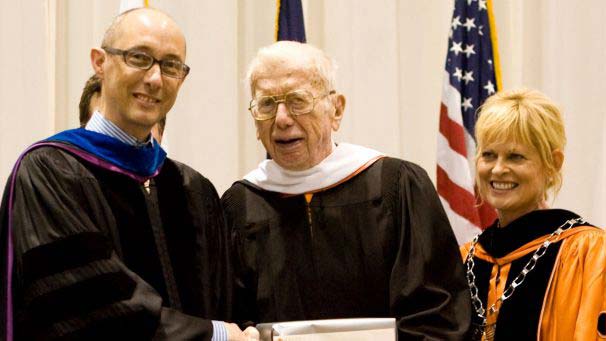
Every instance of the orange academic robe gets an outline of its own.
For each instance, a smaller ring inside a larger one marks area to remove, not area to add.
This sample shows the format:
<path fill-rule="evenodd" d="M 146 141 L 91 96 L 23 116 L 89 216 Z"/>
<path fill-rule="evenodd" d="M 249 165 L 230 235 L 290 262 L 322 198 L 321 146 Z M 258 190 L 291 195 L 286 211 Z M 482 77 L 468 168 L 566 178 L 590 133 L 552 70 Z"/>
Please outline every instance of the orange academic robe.
<path fill-rule="evenodd" d="M 495 340 L 535 336 L 537 340 L 606 340 L 606 232 L 593 226 L 579 225 L 569 229 L 560 235 L 549 248 L 545 256 L 538 260 L 536 268 L 531 271 L 509 299 L 505 301 L 499 311 L 486 321 L 490 324 L 496 322 Z M 474 258 L 478 274 L 476 281 L 480 294 L 488 293 L 481 298 L 484 308 L 489 307 L 500 297 L 530 258 L 556 228 L 575 214 L 563 210 L 543 210 L 530 213 L 502 229 L 505 230 L 511 227 L 512 231 L 498 231 L 495 225 L 484 231 L 489 237 L 481 238 L 475 247 Z M 520 245 L 510 241 L 499 240 L 498 237 L 514 237 L 519 236 L 524 244 Z M 471 246 L 471 242 L 461 247 L 461 254 L 465 262 Z M 530 238 L 534 233 L 546 233 L 529 241 L 522 240 Z M 507 317 L 499 316 L 502 311 L 507 311 Z M 528 293 L 533 293 L 535 299 L 528 299 Z M 533 326 L 524 325 L 530 321 L 537 324 Z M 541 225 L 545 219 L 550 226 Z M 482 277 L 482 263 L 485 269 Z M 533 304 L 537 305 L 537 309 L 532 309 Z M 539 231 L 525 230 L 535 228 Z"/>

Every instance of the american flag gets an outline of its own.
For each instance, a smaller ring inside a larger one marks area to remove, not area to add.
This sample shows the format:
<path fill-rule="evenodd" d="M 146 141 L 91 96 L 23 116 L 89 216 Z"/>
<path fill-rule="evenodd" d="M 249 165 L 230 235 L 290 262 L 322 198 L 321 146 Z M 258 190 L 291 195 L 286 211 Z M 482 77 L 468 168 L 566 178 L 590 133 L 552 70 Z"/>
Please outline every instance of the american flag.
<path fill-rule="evenodd" d="M 476 147 L 474 132 L 476 117 L 476 111 L 485 99 L 501 88 L 495 28 L 490 0 L 455 0 L 455 6 L 449 34 L 448 49 L 442 91 L 437 153 L 437 189 L 458 241 L 460 245 L 470 240 L 485 227 L 495 220 L 495 211 L 486 205 L 478 206 L 474 189 L 475 157 Z"/>
<path fill-rule="evenodd" d="M 276 22 L 276 27 L 275 40 L 278 41 L 284 40 L 295 41 L 306 43 L 306 38 L 302 5 L 301 0 L 278 0 L 277 4 L 278 8 Z"/>

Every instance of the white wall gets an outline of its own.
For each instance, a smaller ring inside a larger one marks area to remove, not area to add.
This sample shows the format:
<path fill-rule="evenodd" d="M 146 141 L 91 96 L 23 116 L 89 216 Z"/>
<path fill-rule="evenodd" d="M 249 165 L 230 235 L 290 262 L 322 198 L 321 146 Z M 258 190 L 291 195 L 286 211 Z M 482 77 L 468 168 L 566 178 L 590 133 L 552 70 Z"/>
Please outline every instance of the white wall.
<path fill-rule="evenodd" d="M 553 206 L 575 210 L 595 224 L 602 226 L 606 225 L 606 117 L 606 111 L 602 103 L 606 89 L 606 27 L 603 22 L 606 17 L 606 2 L 598 0 L 575 2 L 563 0 L 544 0 L 540 1 L 494 1 L 495 13 L 499 32 L 504 88 L 524 86 L 536 88 L 544 92 L 560 105 L 565 119 L 568 140 L 564 170 L 564 185 Z"/>
<path fill-rule="evenodd" d="M 304 0 L 308 41 L 326 50 L 340 65 L 338 87 L 348 98 L 345 120 L 336 139 L 369 146 L 420 164 L 434 177 L 440 91 L 452 5 L 451 1 L 345 0 Z M 526 85 L 543 91 L 562 105 L 569 135 L 564 186 L 554 205 L 575 210 L 597 224 L 606 225 L 606 114 L 601 102 L 606 85 L 606 45 L 605 34 L 606 2 L 599 0 L 576 2 L 561 0 L 511 0 L 494 2 L 500 46 L 504 88 Z M 150 0 L 151 4 L 170 13 L 182 27 L 188 41 L 187 63 L 193 68 L 168 119 L 166 133 L 169 155 L 192 166 L 211 179 L 221 193 L 265 156 L 262 148 L 255 138 L 254 125 L 246 109 L 249 99 L 243 83 L 247 63 L 259 47 L 272 42 L 274 33 L 275 0 Z M 99 45 L 104 29 L 119 9 L 119 0 L 39 0 L 21 1 L 0 0 L 0 43 L 4 52 L 0 57 L 0 181 L 4 182 L 19 152 L 29 144 L 56 131 L 77 126 L 77 105 L 84 82 L 92 72 L 88 58 L 90 47 Z"/>
<path fill-rule="evenodd" d="M 0 55 L 0 181 L 3 186 L 15 160 L 21 151 L 33 141 L 44 137 L 55 131 L 53 110 L 54 100 L 53 86 L 52 41 L 49 36 L 51 23 L 52 9 L 46 1 L 13 1 L 1 0 L 0 5 L 0 46 L 2 50 Z"/>

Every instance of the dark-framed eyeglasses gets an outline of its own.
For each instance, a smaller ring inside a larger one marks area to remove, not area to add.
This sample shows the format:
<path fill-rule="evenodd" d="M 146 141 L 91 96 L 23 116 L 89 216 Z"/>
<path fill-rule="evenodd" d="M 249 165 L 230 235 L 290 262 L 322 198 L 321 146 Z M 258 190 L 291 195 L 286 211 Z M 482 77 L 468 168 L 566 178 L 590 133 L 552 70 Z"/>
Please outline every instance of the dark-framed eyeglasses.
<path fill-rule="evenodd" d="M 190 70 L 190 67 L 176 59 L 159 60 L 152 56 L 144 52 L 135 49 L 123 50 L 110 47 L 102 47 L 107 53 L 115 55 L 122 55 L 124 62 L 129 66 L 144 70 L 149 70 L 155 63 L 159 64 L 162 75 L 174 78 L 182 79 L 186 77 Z"/>
<path fill-rule="evenodd" d="M 284 103 L 290 115 L 297 116 L 307 114 L 313 111 L 315 107 L 316 101 L 325 97 L 337 93 L 333 90 L 318 96 L 314 97 L 312 93 L 306 90 L 297 90 L 282 95 L 264 96 L 254 98 L 250 101 L 248 110 L 250 111 L 254 119 L 260 121 L 268 120 L 273 118 L 276 116 L 279 103 Z"/>

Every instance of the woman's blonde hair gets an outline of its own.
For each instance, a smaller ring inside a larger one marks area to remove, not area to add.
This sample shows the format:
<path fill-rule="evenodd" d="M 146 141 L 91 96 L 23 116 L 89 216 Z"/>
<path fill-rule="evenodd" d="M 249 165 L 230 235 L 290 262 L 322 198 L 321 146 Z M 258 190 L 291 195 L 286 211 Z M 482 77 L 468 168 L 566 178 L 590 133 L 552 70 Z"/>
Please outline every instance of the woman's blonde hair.
<path fill-rule="evenodd" d="M 560 110 L 551 100 L 539 91 L 527 89 L 516 89 L 508 91 L 502 91 L 488 98 L 479 110 L 479 116 L 475 128 L 475 136 L 477 143 L 476 164 L 480 156 L 482 149 L 487 145 L 493 143 L 513 142 L 533 147 L 538 153 L 547 173 L 546 177 L 548 181 L 545 188 L 544 200 L 547 196 L 547 192 L 551 190 L 553 196 L 557 195 L 562 185 L 562 178 L 561 169 L 553 157 L 553 151 L 558 150 L 563 152 L 566 142 L 564 124 Z"/>

